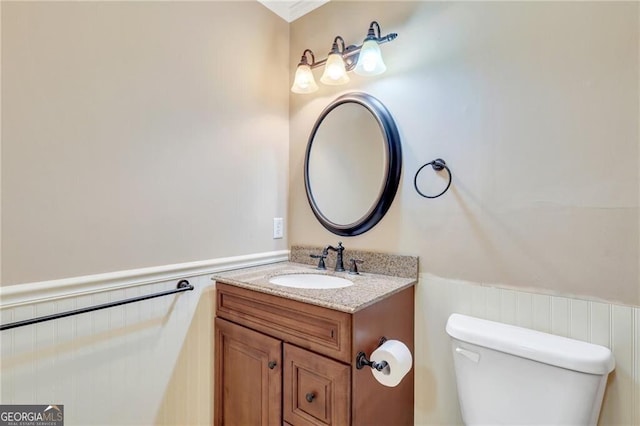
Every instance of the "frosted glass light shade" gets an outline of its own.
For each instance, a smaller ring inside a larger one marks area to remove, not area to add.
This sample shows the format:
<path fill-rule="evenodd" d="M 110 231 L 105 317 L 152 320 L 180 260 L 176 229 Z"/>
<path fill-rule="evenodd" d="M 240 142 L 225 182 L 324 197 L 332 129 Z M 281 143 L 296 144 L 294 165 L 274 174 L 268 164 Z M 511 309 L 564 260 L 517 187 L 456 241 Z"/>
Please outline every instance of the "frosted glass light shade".
<path fill-rule="evenodd" d="M 374 40 L 368 40 L 363 43 L 362 49 L 359 54 L 358 62 L 354 70 L 357 74 L 365 76 L 372 76 L 381 74 L 386 71 L 386 66 L 383 61 L 381 51 L 378 43 Z"/>
<path fill-rule="evenodd" d="M 305 94 L 314 92 L 318 90 L 318 87 L 316 83 L 310 67 L 309 65 L 304 65 L 304 64 L 297 67 L 295 75 L 294 82 L 291 88 L 292 92 L 301 94 Z"/>
<path fill-rule="evenodd" d="M 349 78 L 346 72 L 344 61 L 341 55 L 337 53 L 329 54 L 324 71 L 324 72 L 320 80 L 323 84 L 332 85 L 339 85 L 344 84 L 349 82 Z"/>

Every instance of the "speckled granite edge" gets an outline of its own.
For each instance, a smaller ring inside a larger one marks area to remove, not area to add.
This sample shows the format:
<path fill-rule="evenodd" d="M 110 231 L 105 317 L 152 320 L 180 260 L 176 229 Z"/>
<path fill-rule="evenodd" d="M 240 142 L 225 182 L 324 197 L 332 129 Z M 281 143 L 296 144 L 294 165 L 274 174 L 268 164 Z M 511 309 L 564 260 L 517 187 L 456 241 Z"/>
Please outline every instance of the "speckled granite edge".
<path fill-rule="evenodd" d="M 221 282 L 248 289 L 349 313 L 353 313 L 365 308 L 381 300 L 416 284 L 418 279 L 407 277 L 396 277 L 377 274 L 363 273 L 359 275 L 351 275 L 346 272 L 318 271 L 311 265 L 299 264 L 288 262 L 277 263 L 218 273 L 211 278 L 217 282 Z M 268 281 L 274 276 L 290 274 L 319 274 L 341 277 L 353 282 L 352 286 L 334 289 L 311 289 L 279 286 Z"/>
<path fill-rule="evenodd" d="M 359 269 L 362 272 L 407 278 L 418 278 L 418 257 L 359 250 L 353 250 L 346 247 L 343 254 L 344 264 L 345 268 L 349 269 L 349 259 L 355 258 L 363 261 L 357 265 Z M 308 246 L 294 246 L 290 247 L 290 255 L 289 260 L 292 262 L 313 265 L 317 265 L 317 260 L 310 257 L 310 254 L 320 254 L 324 247 Z M 329 270 L 335 267 L 336 257 L 336 252 L 330 251 L 326 261 L 326 265 Z"/>

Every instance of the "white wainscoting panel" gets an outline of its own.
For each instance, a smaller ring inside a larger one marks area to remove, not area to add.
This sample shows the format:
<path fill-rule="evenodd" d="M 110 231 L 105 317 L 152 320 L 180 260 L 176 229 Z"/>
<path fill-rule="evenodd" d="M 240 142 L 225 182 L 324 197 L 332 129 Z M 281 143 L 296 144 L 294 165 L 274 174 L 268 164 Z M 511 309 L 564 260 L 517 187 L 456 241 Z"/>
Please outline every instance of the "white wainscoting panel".
<path fill-rule="evenodd" d="M 0 404 L 64 404 L 66 426 L 114 425 L 196 425 L 213 424 L 213 390 L 212 375 L 213 347 L 214 285 L 210 273 L 288 259 L 286 252 L 262 254 L 134 271 L 15 286 L 1 295 L 0 316 L 2 324 L 163 291 L 175 288 L 179 280 L 187 278 L 195 290 L 6 330 L 0 332 Z"/>
<path fill-rule="evenodd" d="M 2 404 L 65 404 L 65 425 L 148 425 L 153 424 L 169 385 L 202 294 L 213 285 L 209 275 L 188 278 L 195 290 L 3 331 L 0 341 L 2 351 L 0 400 Z M 158 283 L 67 299 L 9 308 L 13 312 L 4 314 L 5 319 L 15 320 L 44 315 L 88 305 L 98 304 L 175 288 L 176 280 Z"/>
<path fill-rule="evenodd" d="M 599 425 L 640 425 L 640 308 L 587 300 L 529 292 L 442 278 L 429 274 L 422 274 L 416 290 L 416 351 L 415 355 L 416 381 L 416 424 L 423 425 L 439 424 L 443 425 L 462 424 L 457 397 L 449 338 L 445 331 L 445 325 L 450 313 L 460 313 L 534 329 L 602 345 L 611 348 L 616 360 L 616 368 L 609 378 Z"/>

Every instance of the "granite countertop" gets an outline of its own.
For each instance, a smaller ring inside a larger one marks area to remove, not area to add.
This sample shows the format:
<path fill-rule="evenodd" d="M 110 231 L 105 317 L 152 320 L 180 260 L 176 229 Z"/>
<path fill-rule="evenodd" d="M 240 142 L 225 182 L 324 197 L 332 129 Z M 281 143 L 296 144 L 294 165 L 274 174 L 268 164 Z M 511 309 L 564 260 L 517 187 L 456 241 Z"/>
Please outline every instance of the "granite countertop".
<path fill-rule="evenodd" d="M 349 313 L 353 313 L 417 283 L 417 278 L 406 278 L 366 273 L 354 275 L 345 272 L 335 272 L 329 268 L 325 271 L 320 271 L 309 265 L 289 262 L 280 262 L 267 265 L 253 267 L 220 273 L 213 276 L 213 280 L 248 289 Z M 335 289 L 306 289 L 281 286 L 269 283 L 269 279 L 278 275 L 291 274 L 293 273 L 324 274 L 344 278 L 354 282 L 352 286 Z"/>

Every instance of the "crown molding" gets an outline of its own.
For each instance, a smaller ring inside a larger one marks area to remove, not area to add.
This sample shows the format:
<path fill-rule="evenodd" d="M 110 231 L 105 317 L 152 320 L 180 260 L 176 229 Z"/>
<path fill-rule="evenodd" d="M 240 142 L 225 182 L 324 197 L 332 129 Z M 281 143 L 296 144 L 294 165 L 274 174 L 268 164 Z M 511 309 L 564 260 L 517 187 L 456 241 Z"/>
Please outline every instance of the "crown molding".
<path fill-rule="evenodd" d="M 302 16 L 321 6 L 330 1 L 331 0 L 300 0 L 296 1 L 278 0 L 257 0 L 262 4 L 286 21 L 290 23 Z"/>

